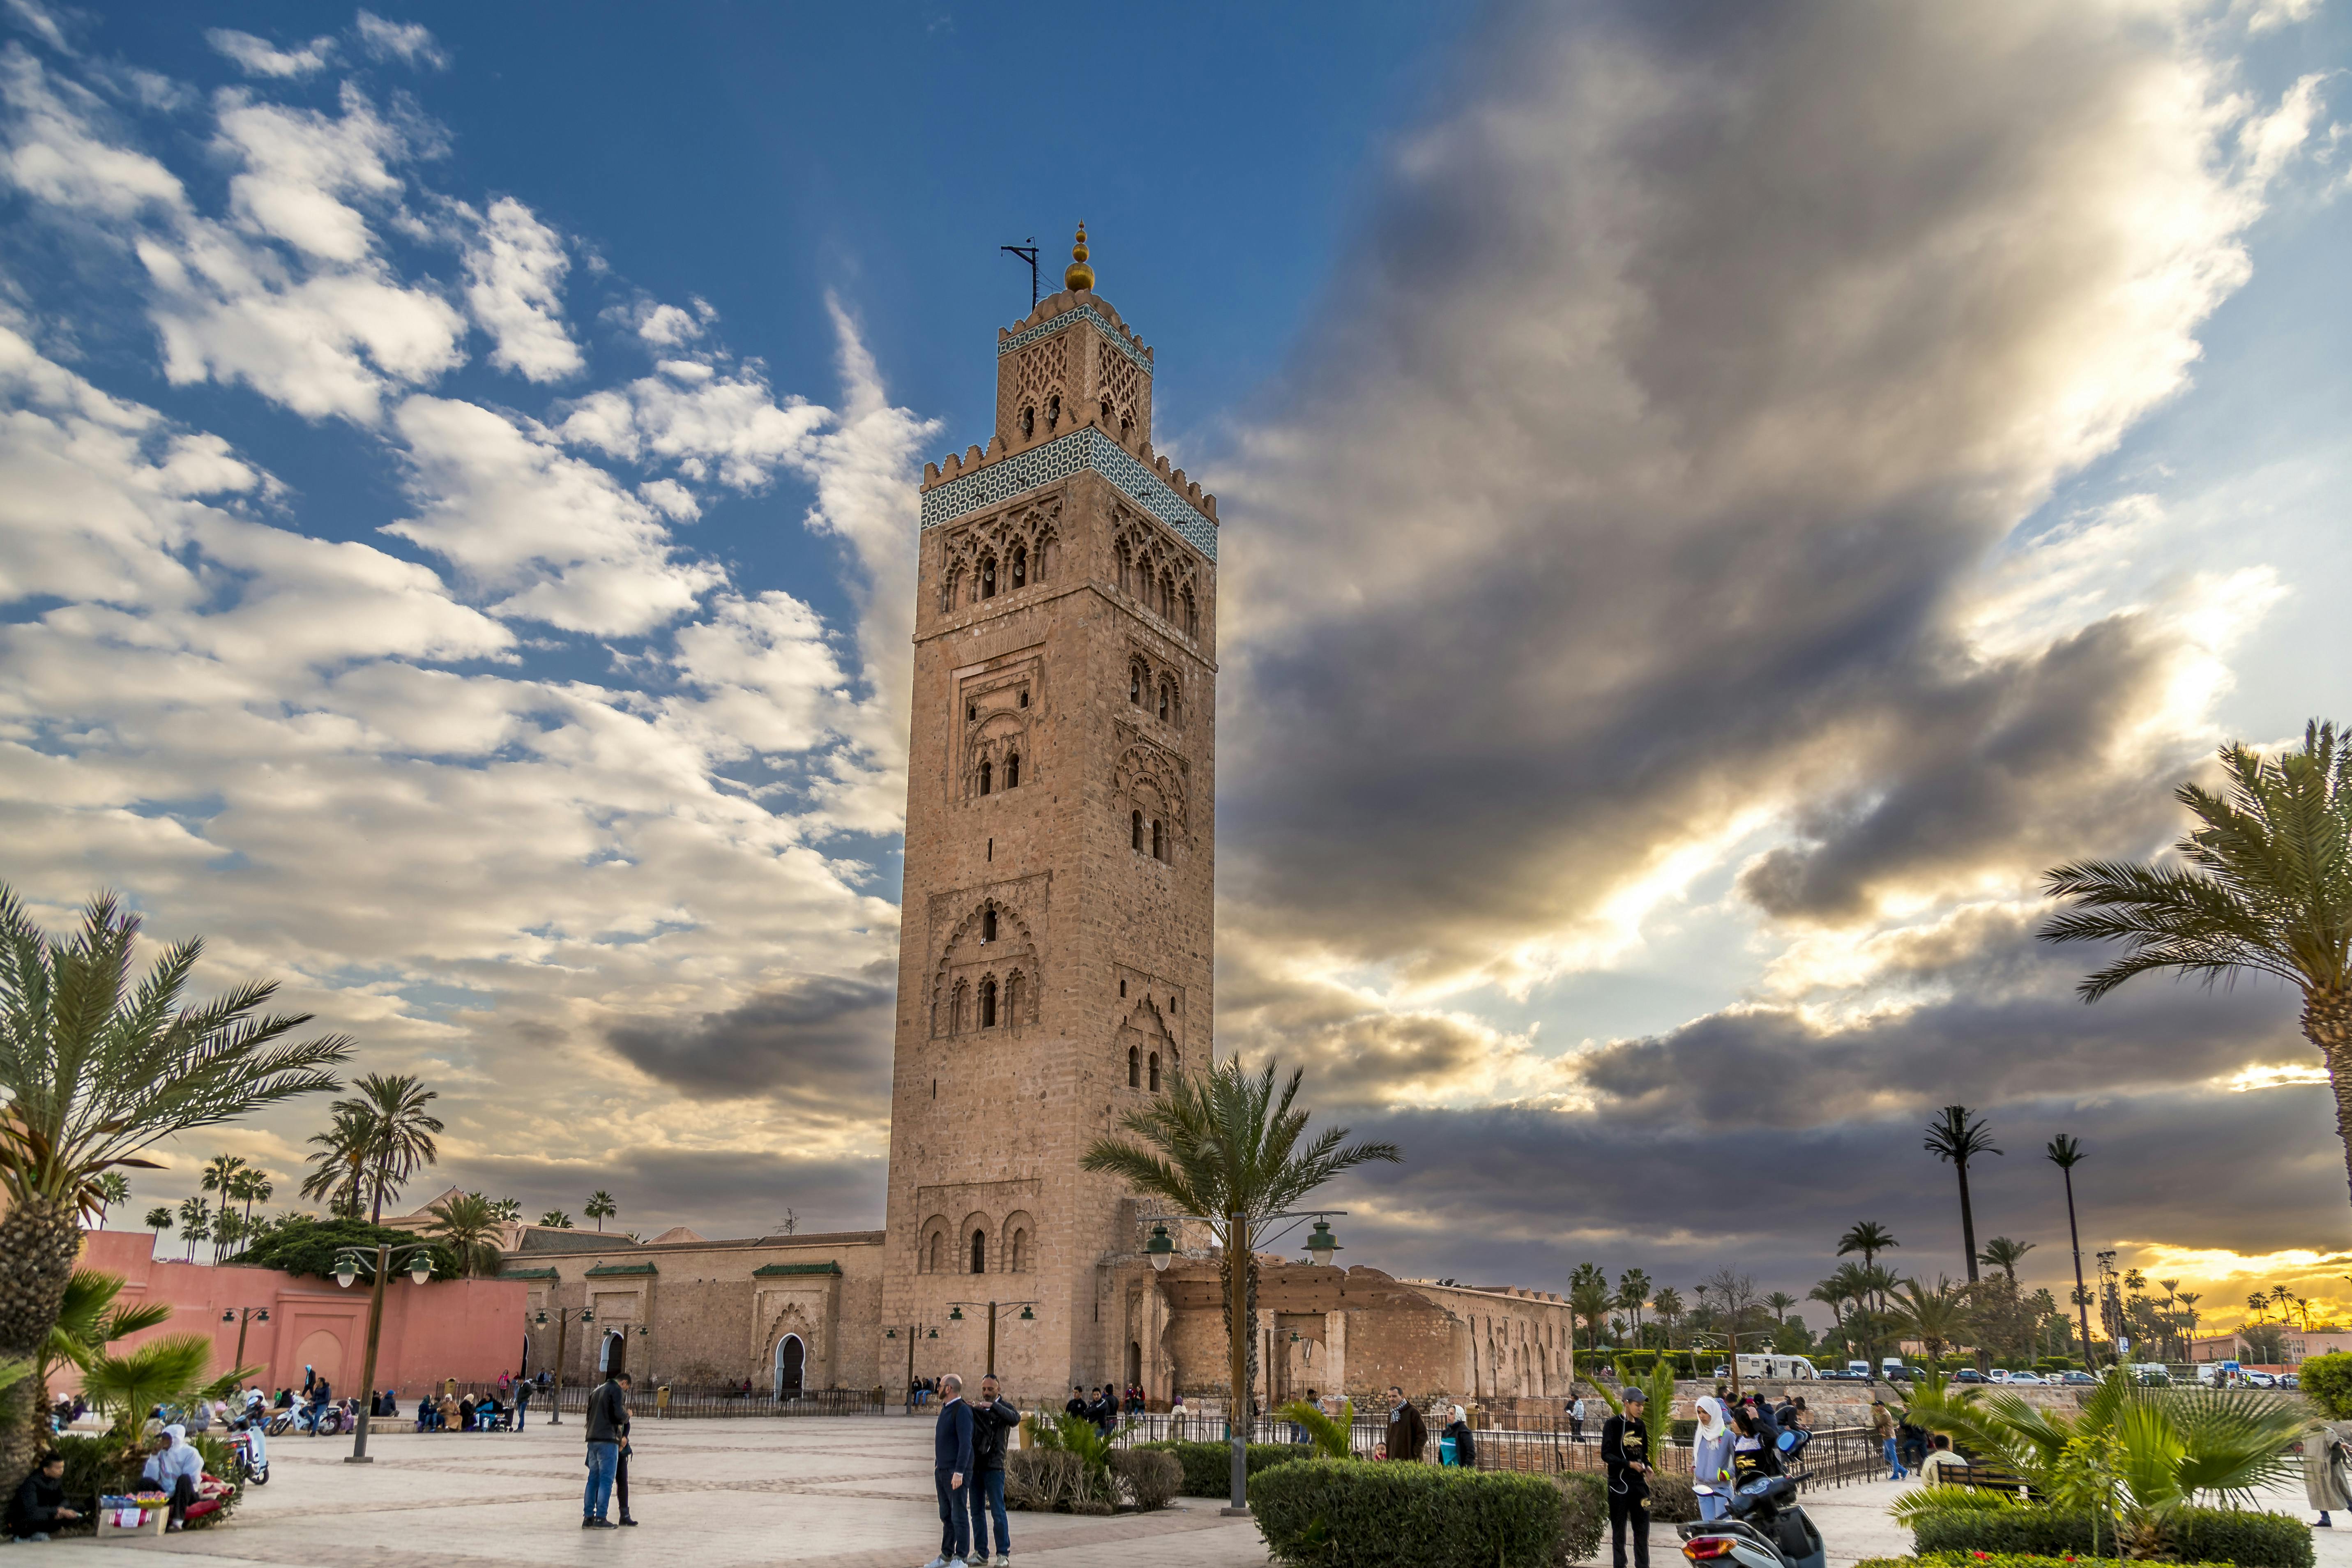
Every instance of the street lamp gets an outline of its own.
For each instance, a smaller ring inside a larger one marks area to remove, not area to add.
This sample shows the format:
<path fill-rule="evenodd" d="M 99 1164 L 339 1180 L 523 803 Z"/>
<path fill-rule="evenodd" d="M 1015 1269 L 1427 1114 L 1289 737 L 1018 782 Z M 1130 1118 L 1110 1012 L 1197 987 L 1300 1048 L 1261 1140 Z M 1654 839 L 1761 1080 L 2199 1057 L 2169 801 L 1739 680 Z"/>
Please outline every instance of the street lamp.
<path fill-rule="evenodd" d="M 241 1372 L 246 1365 L 243 1359 L 247 1335 L 247 1326 L 249 1321 L 267 1323 L 270 1321 L 268 1308 L 247 1307 L 224 1310 L 222 1322 L 236 1321 L 239 1329 L 236 1352 L 231 1364 Z"/>
<path fill-rule="evenodd" d="M 962 1321 L 961 1305 L 971 1305 L 977 1310 L 984 1306 L 988 1312 L 988 1331 L 986 1363 L 986 1375 L 996 1375 L 995 1355 L 997 1325 L 1000 1307 L 1008 1312 L 1012 1307 L 1018 1306 L 1022 1309 L 1019 1321 L 1034 1322 L 1035 1319 L 1032 1309 L 1036 1302 L 1030 1300 L 1000 1303 L 992 1300 L 986 1302 L 955 1302 L 950 1304 L 950 1321 Z"/>
<path fill-rule="evenodd" d="M 550 1425 L 560 1425 L 562 1380 L 565 1373 L 565 1354 L 570 1321 L 577 1321 L 584 1326 L 594 1322 L 593 1308 L 566 1309 L 559 1306 L 556 1310 L 556 1321 L 559 1331 L 559 1340 L 551 1399 Z M 547 1310 L 541 1309 L 535 1316 L 535 1326 L 545 1327 L 550 1321 Z"/>
<path fill-rule="evenodd" d="M 1332 1233 L 1327 1220 L 1318 1216 L 1305 1246 L 1317 1266 L 1329 1266 L 1333 1253 L 1341 1248 Z"/>
<path fill-rule="evenodd" d="M 1156 1272 L 1164 1272 L 1170 1265 L 1174 1252 L 1174 1244 L 1169 1234 L 1164 1222 L 1156 1222 L 1145 1249 L 1151 1266 Z"/>
<path fill-rule="evenodd" d="M 923 1338 L 936 1340 L 939 1336 L 937 1326 L 929 1328 L 927 1334 L 919 1322 L 908 1325 L 905 1408 L 909 1416 L 914 1413 L 915 1405 L 914 1371 L 916 1342 Z M 898 1337 L 895 1326 L 886 1329 L 886 1340 L 895 1340 Z"/>
<path fill-rule="evenodd" d="M 366 1447 L 376 1394 L 374 1378 L 386 1282 L 395 1258 L 411 1257 L 407 1271 L 415 1283 L 422 1287 L 433 1275 L 432 1243 L 420 1243 L 396 1247 L 385 1244 L 375 1248 L 373 1256 L 355 1248 L 342 1249 L 336 1258 L 332 1275 L 341 1288 L 349 1289 L 363 1270 L 372 1278 L 363 1381 L 367 1395 L 357 1419 L 353 1453 L 345 1461 L 356 1464 L 372 1463 Z"/>

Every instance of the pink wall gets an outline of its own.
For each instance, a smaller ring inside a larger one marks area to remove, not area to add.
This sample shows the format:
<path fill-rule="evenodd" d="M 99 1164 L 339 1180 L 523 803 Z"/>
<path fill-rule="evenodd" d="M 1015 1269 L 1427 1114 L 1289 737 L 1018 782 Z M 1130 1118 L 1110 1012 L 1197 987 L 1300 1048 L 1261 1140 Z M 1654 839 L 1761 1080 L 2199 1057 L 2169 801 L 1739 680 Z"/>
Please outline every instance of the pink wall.
<path fill-rule="evenodd" d="M 194 1264 L 153 1257 L 153 1233 L 88 1232 L 79 1265 L 124 1277 L 123 1304 L 167 1301 L 175 1310 L 164 1325 L 121 1342 L 131 1345 L 156 1334 L 208 1330 L 215 1340 L 216 1373 L 235 1365 L 239 1324 L 221 1320 L 225 1310 L 266 1307 L 271 1321 L 246 1325 L 245 1363 L 261 1367 L 257 1379 L 269 1387 L 301 1384 L 304 1364 L 315 1364 L 341 1394 L 359 1392 L 365 1353 L 369 1286 L 364 1278 L 346 1290 L 333 1281 L 264 1269 Z M 386 1291 L 374 1384 L 412 1396 L 441 1380 L 488 1381 L 518 1369 L 525 1335 L 526 1285 L 520 1281 L 456 1280 L 416 1285 L 396 1271 Z M 71 1388 L 69 1368 L 55 1383 L 56 1393 Z"/>

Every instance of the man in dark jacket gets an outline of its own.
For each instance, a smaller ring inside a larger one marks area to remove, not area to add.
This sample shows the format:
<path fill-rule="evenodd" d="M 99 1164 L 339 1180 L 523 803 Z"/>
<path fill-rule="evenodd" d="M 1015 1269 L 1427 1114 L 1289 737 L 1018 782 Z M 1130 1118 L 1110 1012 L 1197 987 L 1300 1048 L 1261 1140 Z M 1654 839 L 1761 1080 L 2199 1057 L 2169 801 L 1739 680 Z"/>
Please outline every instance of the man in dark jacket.
<path fill-rule="evenodd" d="M 943 1531 L 940 1553 L 926 1568 L 947 1568 L 970 1555 L 970 1520 L 963 1489 L 974 1473 L 974 1423 L 972 1407 L 961 1398 L 962 1383 L 959 1374 L 948 1373 L 939 1383 L 942 1403 L 935 1426 L 935 1487 Z"/>
<path fill-rule="evenodd" d="M 33 1472 L 26 1478 L 13 1500 L 8 1523 L 9 1533 L 17 1540 L 47 1541 L 60 1524 L 79 1521 L 80 1512 L 65 1506 L 62 1482 L 65 1462 L 62 1455 L 52 1449 L 42 1454 Z"/>
<path fill-rule="evenodd" d="M 534 1384 L 526 1378 L 515 1384 L 515 1415 L 514 1431 L 519 1433 L 524 1430 L 528 1408 L 534 1392 Z"/>
<path fill-rule="evenodd" d="M 586 1437 L 588 1475 L 583 1498 L 583 1528 L 601 1529 L 616 1528 L 607 1517 L 622 1440 L 626 1432 L 629 1419 L 625 1388 L 618 1378 L 609 1377 L 591 1393 L 587 1405 Z"/>
<path fill-rule="evenodd" d="M 628 1473 L 632 1445 L 630 1434 L 631 1421 L 625 1417 L 621 1424 L 621 1436 L 615 1465 L 614 1489 L 620 1516 L 618 1522 L 621 1527 L 635 1527 L 638 1523 L 632 1515 L 629 1504 Z M 626 1372 L 614 1373 L 614 1379 L 621 1387 L 625 1394 L 633 1392 L 633 1379 Z"/>
<path fill-rule="evenodd" d="M 1644 1394 L 1639 1387 L 1628 1386 L 1622 1390 L 1622 1414 L 1612 1414 L 1602 1426 L 1601 1456 L 1604 1460 L 1614 1568 L 1627 1568 L 1627 1535 L 1632 1532 L 1633 1568 L 1650 1568 L 1648 1549 L 1650 1473 Z"/>
<path fill-rule="evenodd" d="M 1389 1393 L 1391 1403 L 1387 1431 L 1387 1450 L 1390 1460 L 1421 1461 L 1427 1440 L 1426 1427 L 1420 1412 L 1408 1401 L 1401 1386 L 1391 1384 Z"/>
<path fill-rule="evenodd" d="M 973 1405 L 973 1476 L 967 1489 L 971 1524 L 971 1542 L 973 1560 L 990 1557 L 990 1523 L 992 1515 L 994 1529 L 993 1568 L 1010 1568 L 1009 1530 L 1004 1498 L 1006 1458 L 1013 1431 L 1018 1428 L 1023 1416 L 1015 1405 L 1002 1397 L 1000 1380 L 992 1373 L 982 1380 L 979 1400 Z"/>

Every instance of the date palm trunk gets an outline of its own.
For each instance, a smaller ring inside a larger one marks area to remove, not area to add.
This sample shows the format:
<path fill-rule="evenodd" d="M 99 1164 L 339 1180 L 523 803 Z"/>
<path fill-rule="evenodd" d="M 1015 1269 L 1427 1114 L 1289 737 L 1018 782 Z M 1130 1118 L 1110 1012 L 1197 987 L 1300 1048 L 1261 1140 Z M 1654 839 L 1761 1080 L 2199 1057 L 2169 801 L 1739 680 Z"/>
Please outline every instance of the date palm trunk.
<path fill-rule="evenodd" d="M 72 1205 L 33 1197 L 13 1205 L 0 1219 L 0 1359 L 36 1360 L 59 1311 L 82 1238 Z M 11 1497 L 28 1473 L 44 1439 L 39 1406 L 42 1394 L 39 1379 L 27 1376 L 0 1394 L 0 1495 Z"/>
<path fill-rule="evenodd" d="M 2352 990 L 2314 988 L 2305 990 L 2301 1026 L 2305 1037 L 2320 1051 L 2327 1066 L 2336 1109 L 2336 1129 L 2345 1148 L 2348 1188 L 2352 1188 Z"/>

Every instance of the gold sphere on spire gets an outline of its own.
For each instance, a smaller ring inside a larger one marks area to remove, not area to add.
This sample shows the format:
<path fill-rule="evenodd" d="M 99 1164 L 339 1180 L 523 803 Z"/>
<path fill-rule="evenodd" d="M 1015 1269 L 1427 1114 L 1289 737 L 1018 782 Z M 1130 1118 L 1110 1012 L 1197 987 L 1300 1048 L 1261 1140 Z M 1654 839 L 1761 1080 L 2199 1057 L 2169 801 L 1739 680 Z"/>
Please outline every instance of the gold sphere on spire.
<path fill-rule="evenodd" d="M 1085 226 L 1082 221 L 1078 226 L 1072 253 L 1074 259 L 1065 275 L 1065 288 L 1070 290 L 1091 289 L 1095 282 L 1095 273 L 1087 264 L 1089 255 Z"/>

